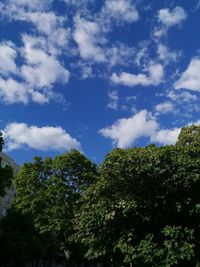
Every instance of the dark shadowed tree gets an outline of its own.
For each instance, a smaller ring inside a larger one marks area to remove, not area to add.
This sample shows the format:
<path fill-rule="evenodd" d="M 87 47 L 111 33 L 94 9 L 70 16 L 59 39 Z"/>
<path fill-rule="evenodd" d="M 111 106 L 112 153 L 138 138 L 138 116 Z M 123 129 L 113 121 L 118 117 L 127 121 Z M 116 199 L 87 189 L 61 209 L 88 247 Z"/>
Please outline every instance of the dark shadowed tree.
<path fill-rule="evenodd" d="M 35 262 L 39 259 L 43 259 L 47 261 L 54 259 L 58 254 L 58 250 L 57 241 L 53 234 L 49 233 L 40 234 L 34 227 L 33 223 L 32 218 L 26 215 L 23 215 L 15 210 L 16 209 L 11 208 L 8 212 L 6 217 L 3 217 L 0 222 L 0 266 L 5 267 L 7 266 L 12 267 L 22 267 L 27 266 L 26 264 L 30 262 Z"/>

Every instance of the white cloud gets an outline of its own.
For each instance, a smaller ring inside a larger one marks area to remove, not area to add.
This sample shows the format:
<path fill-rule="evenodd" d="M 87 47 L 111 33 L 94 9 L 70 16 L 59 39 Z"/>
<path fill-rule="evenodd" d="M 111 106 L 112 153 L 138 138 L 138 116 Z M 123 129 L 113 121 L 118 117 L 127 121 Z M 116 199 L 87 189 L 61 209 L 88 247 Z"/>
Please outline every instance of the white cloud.
<path fill-rule="evenodd" d="M 128 65 L 133 63 L 133 54 L 135 53 L 135 49 L 131 47 L 129 47 L 122 43 L 120 43 L 113 45 L 113 46 L 106 49 L 106 52 L 107 62 L 111 68 L 112 67 L 118 65 Z"/>
<path fill-rule="evenodd" d="M 70 38 L 70 30 L 65 25 L 66 18 L 58 15 L 53 12 L 48 10 L 47 6 L 50 6 L 52 1 L 42 1 L 38 0 L 34 1 L 29 1 L 25 0 L 25 1 L 8 0 L 1 4 L 0 5 L 0 15 L 7 17 L 11 20 L 18 21 L 24 21 L 32 23 L 39 34 L 46 37 L 45 42 L 47 47 L 51 47 L 51 53 L 54 49 L 54 54 L 59 54 L 61 49 L 66 49 Z M 40 38 L 41 41 L 41 35 Z"/>
<path fill-rule="evenodd" d="M 94 1 L 92 0 L 61 0 L 63 1 L 67 4 L 69 5 L 73 5 L 79 7 L 83 5 L 88 5 L 86 4 L 91 3 Z"/>
<path fill-rule="evenodd" d="M 158 44 L 157 52 L 159 59 L 163 61 L 166 64 L 170 64 L 168 63 L 173 62 L 177 61 L 177 60 L 180 55 L 180 53 L 178 52 L 173 52 L 169 51 L 168 47 L 167 46 L 162 44 Z"/>
<path fill-rule="evenodd" d="M 84 65 L 86 66 L 82 65 L 81 68 L 82 66 L 81 73 L 82 71 L 81 76 L 82 77 L 80 78 L 85 79 L 93 77 L 93 71 L 91 66 Z"/>
<path fill-rule="evenodd" d="M 156 142 L 163 145 L 174 145 L 176 143 L 181 130 L 181 128 L 173 128 L 175 129 L 170 129 L 160 130 L 155 133 L 151 138 L 151 142 Z"/>
<path fill-rule="evenodd" d="M 0 98 L 7 104 L 19 103 L 28 104 L 31 99 L 34 102 L 39 104 L 43 104 L 49 102 L 50 99 L 54 98 L 54 101 L 57 96 L 50 88 L 48 90 L 42 89 L 41 88 L 40 92 L 36 89 L 32 89 L 29 84 L 28 84 L 24 82 L 18 82 L 15 80 L 11 78 L 7 79 L 0 78 Z"/>
<path fill-rule="evenodd" d="M 189 103 L 195 101 L 199 100 L 197 99 L 199 98 L 195 95 L 190 93 L 191 92 L 186 91 L 178 92 L 170 91 L 167 96 L 173 101 L 174 101 L 178 102 L 177 101 L 182 104 L 183 103 Z"/>
<path fill-rule="evenodd" d="M 24 35 L 23 38 L 24 43 L 23 54 L 27 64 L 22 66 L 21 68 L 21 72 L 22 76 L 28 84 L 34 88 L 37 88 L 48 87 L 57 82 L 61 82 L 64 83 L 68 82 L 69 76 L 69 71 L 64 68 L 54 56 L 51 56 L 46 53 L 42 50 L 34 47 L 31 39 L 26 35 Z"/>
<path fill-rule="evenodd" d="M 23 83 L 20 83 L 12 79 L 11 78 L 7 79 L 0 78 L 0 98 L 1 98 L 8 104 L 18 103 L 22 103 L 27 104 L 29 100 L 29 89 L 27 85 Z"/>
<path fill-rule="evenodd" d="M 168 8 L 163 9 L 159 10 L 158 18 L 159 22 L 163 23 L 168 28 L 173 26 L 178 25 L 184 21 L 187 17 L 187 14 L 185 10 L 181 7 L 178 6 L 171 10 Z"/>
<path fill-rule="evenodd" d="M 19 20 L 25 20 L 31 22 L 35 27 L 40 34 L 46 35 L 47 39 L 45 39 L 45 42 L 50 46 L 54 48 L 54 52 L 60 53 L 59 49 L 65 49 L 67 48 L 70 37 L 70 30 L 66 27 L 64 26 L 65 18 L 61 16 L 56 15 L 54 12 L 24 12 L 24 14 L 18 14 L 20 15 L 18 19 Z"/>
<path fill-rule="evenodd" d="M 190 63 L 188 67 L 182 74 L 180 78 L 175 84 L 175 89 L 186 89 L 194 91 L 200 91 L 200 74 L 199 76 L 200 70 L 200 58 L 193 58 Z"/>
<path fill-rule="evenodd" d="M 118 84 L 122 84 L 128 86 L 135 86 L 139 85 L 144 86 L 155 85 L 155 86 L 159 85 L 162 81 L 164 75 L 164 71 L 162 66 L 161 64 L 153 63 L 152 65 L 151 63 L 147 70 L 148 72 L 148 74 L 132 74 L 124 72 L 123 72 L 119 75 L 118 75 L 115 73 L 113 73 L 111 77 L 111 81 Z"/>
<path fill-rule="evenodd" d="M 131 0 L 117 0 L 119 1 L 111 0 L 106 0 L 105 5 L 102 10 L 101 16 L 103 16 L 105 20 L 106 19 L 110 18 L 118 22 L 122 22 L 131 23 L 137 21 L 139 18 L 139 14 L 136 8 L 133 4 Z"/>
<path fill-rule="evenodd" d="M 99 131 L 100 134 L 107 138 L 108 138 L 112 139 L 114 144 L 118 147 L 123 148 L 130 146 L 134 143 L 135 140 L 141 137 L 150 137 L 155 134 L 156 131 L 158 127 L 158 124 L 154 118 L 145 110 L 143 110 L 129 118 L 123 118 L 116 121 L 112 126 L 104 128 Z"/>
<path fill-rule="evenodd" d="M 171 10 L 168 8 L 160 9 L 158 13 L 158 23 L 159 21 L 160 25 L 155 26 L 153 30 L 153 35 L 155 39 L 156 42 L 158 38 L 159 39 L 163 36 L 167 35 L 168 30 L 172 27 L 174 26 L 181 25 L 182 22 L 187 18 L 187 14 L 185 10 L 181 7 L 177 6 L 175 8 Z"/>
<path fill-rule="evenodd" d="M 108 108 L 116 110 L 118 109 L 118 103 L 119 97 L 117 91 L 112 91 L 108 93 L 109 98 L 109 102 L 107 106 Z"/>
<path fill-rule="evenodd" d="M 63 128 L 59 127 L 52 127 L 48 126 L 40 128 L 36 126 L 30 126 L 24 123 L 13 122 L 7 125 L 3 131 L 3 134 L 7 145 L 6 149 L 9 150 L 28 148 L 40 150 L 45 151 L 55 150 L 60 151 L 67 151 L 71 149 L 80 149 L 80 143 L 75 139 L 70 136 Z"/>
<path fill-rule="evenodd" d="M 100 28 L 96 22 L 90 21 L 87 20 L 79 17 L 75 17 L 74 22 L 75 20 L 75 24 L 74 39 L 78 45 L 80 54 L 83 59 L 88 60 L 93 60 L 97 62 L 105 62 L 106 58 L 105 57 L 104 51 L 101 47 L 101 44 L 105 41 L 101 36 L 101 32 Z"/>
<path fill-rule="evenodd" d="M 168 113 L 173 111 L 174 109 L 174 104 L 171 102 L 168 101 L 158 104 L 155 106 L 155 110 L 159 113 Z"/>
<path fill-rule="evenodd" d="M 196 4 L 195 8 L 197 11 L 200 7 L 200 0 L 198 0 Z"/>
<path fill-rule="evenodd" d="M 31 100 L 36 103 L 43 104 L 47 102 L 51 99 L 58 100 L 57 94 L 53 92 L 52 88 L 55 83 L 67 83 L 69 78 L 69 71 L 64 68 L 57 59 L 56 57 L 45 52 L 42 49 L 38 48 L 38 39 L 36 40 L 31 36 L 23 35 L 22 39 L 24 43 L 24 47 L 20 48 L 15 48 L 12 43 L 4 43 L 0 44 L 0 98 L 8 104 L 19 103 L 28 104 Z M 19 52 L 21 56 L 25 61 L 24 65 L 18 66 L 16 65 L 15 60 L 18 55 Z M 8 74 L 14 74 L 14 76 L 8 76 Z"/>
<path fill-rule="evenodd" d="M 117 147 L 124 148 L 131 147 L 137 139 L 144 137 L 149 138 L 150 142 L 156 143 L 164 145 L 171 145 L 175 144 L 178 138 L 181 128 L 165 129 L 161 129 L 155 117 L 152 116 L 151 113 L 146 110 L 143 110 L 128 118 L 123 118 L 118 120 L 112 125 L 108 127 L 102 129 L 98 132 L 106 138 L 110 138 Z"/>
<path fill-rule="evenodd" d="M 16 73 L 17 71 L 17 67 L 15 62 L 16 56 L 17 58 L 17 53 L 14 47 L 14 44 L 10 42 L 6 43 L 0 43 L 0 74 L 6 75 L 12 73 Z"/>
<path fill-rule="evenodd" d="M 30 12 L 28 13 L 20 14 L 19 18 L 17 19 L 22 20 L 23 17 L 23 19 L 31 22 L 35 27 L 39 33 L 46 36 L 45 42 L 47 46 L 47 43 L 51 48 L 51 52 L 54 50 L 55 55 L 60 53 L 60 49 L 67 49 L 68 44 L 70 37 L 70 30 L 63 25 L 65 21 L 64 17 L 58 16 L 55 13 L 51 12 Z"/>
<path fill-rule="evenodd" d="M 23 9 L 27 11 L 39 11 L 48 9 L 53 1 L 54 0 L 33 0 L 35 1 L 29 0 L 2 0 L 2 4 L 4 8 L 4 12 L 6 12 L 11 15 L 11 14 L 15 13 L 19 11 L 19 9 Z"/>
<path fill-rule="evenodd" d="M 25 13 L 24 16 L 27 20 L 31 21 L 36 27 L 38 31 L 39 32 L 48 35 L 52 34 L 57 28 L 63 25 L 64 19 L 65 18 L 56 15 L 55 13 L 51 12 L 32 12 L 30 13 Z"/>
<path fill-rule="evenodd" d="M 167 29 L 164 27 L 158 27 L 156 26 L 153 31 L 153 36 L 155 37 L 155 41 L 157 41 L 157 39 L 159 39 L 163 36 L 167 34 Z"/>
<path fill-rule="evenodd" d="M 148 50 L 149 43 L 145 41 L 143 43 L 142 41 L 139 45 L 139 48 L 137 52 L 136 53 L 134 63 L 138 66 L 140 67 L 140 65 L 141 67 L 143 62 L 147 63 L 146 62 L 148 61 L 149 57 L 149 48 Z"/>

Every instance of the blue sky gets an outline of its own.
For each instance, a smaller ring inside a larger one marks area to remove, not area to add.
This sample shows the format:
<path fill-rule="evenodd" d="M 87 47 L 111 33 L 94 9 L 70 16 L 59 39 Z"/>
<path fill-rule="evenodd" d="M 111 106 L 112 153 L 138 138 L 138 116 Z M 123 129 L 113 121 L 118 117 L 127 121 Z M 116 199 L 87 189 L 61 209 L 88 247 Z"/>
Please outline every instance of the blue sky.
<path fill-rule="evenodd" d="M 181 127 L 194 123 L 200 124 L 200 26 L 200 0 L 156 1 L 136 0 L 2 0 L 0 4 L 0 114 L 0 128 L 3 133 L 5 141 L 4 151 L 14 158 L 20 164 L 31 160 L 35 155 L 52 156 L 68 151 L 74 148 L 84 152 L 87 157 L 96 162 L 102 161 L 105 155 L 114 147 L 122 148 L 147 145 L 151 143 L 158 145 L 168 145 L 176 142 Z"/>

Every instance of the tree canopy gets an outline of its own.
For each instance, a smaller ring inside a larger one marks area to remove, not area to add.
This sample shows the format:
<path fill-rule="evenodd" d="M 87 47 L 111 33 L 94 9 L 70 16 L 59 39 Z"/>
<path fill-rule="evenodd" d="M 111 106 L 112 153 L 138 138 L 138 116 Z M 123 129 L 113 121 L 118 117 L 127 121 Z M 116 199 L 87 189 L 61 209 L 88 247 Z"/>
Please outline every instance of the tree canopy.
<path fill-rule="evenodd" d="M 157 267 L 180 266 L 196 266 L 199 259 L 200 241 L 200 192 L 200 147 L 198 142 L 200 129 L 193 126 L 190 128 L 183 128 L 176 146 L 157 147 L 153 145 L 144 148 L 122 149 L 115 149 L 109 153 L 104 161 L 100 166 L 100 177 L 97 183 L 93 184 L 82 197 L 82 206 L 76 217 L 75 223 L 77 232 L 75 237 L 88 248 L 86 255 L 90 259 L 99 258 L 107 259 L 112 258 L 117 262 L 124 261 L 128 263 L 133 263 L 133 266 L 153 266 Z"/>
<path fill-rule="evenodd" d="M 5 166 L 3 167 L 1 163 L 2 161 L 1 156 L 0 159 L 0 197 L 4 196 L 6 192 L 6 189 L 10 186 L 12 182 L 13 172 L 11 167 L 9 166 Z M 1 152 L 3 148 L 4 142 L 1 131 L 0 134 L 0 152 Z"/>
<path fill-rule="evenodd" d="M 16 193 L 15 206 L 24 214 L 29 214 L 33 219 L 35 227 L 39 230 L 40 233 L 51 232 L 53 231 L 57 236 L 60 241 L 60 246 L 66 250 L 71 250 L 74 245 L 70 238 L 73 232 L 73 227 L 72 220 L 76 211 L 79 207 L 79 199 L 89 185 L 94 182 L 97 175 L 97 170 L 96 165 L 90 162 L 86 157 L 76 150 L 73 150 L 68 153 L 53 158 L 47 158 L 43 160 L 39 157 L 35 158 L 33 163 L 25 163 L 13 181 L 16 187 Z"/>
<path fill-rule="evenodd" d="M 110 262 L 116 266 L 132 263 L 132 266 L 145 267 L 198 266 L 200 258 L 200 150 L 200 126 L 193 125 L 182 129 L 176 145 L 158 147 L 153 145 L 128 149 L 113 149 L 98 167 L 79 152 L 74 150 L 66 154 L 58 156 L 54 159 L 49 158 L 43 159 L 36 157 L 33 163 L 25 163 L 15 179 L 16 194 L 15 206 L 25 214 L 29 214 L 33 219 L 34 226 L 41 233 L 54 232 L 59 239 L 62 247 L 71 251 L 83 251 L 86 258 L 103 262 L 109 267 Z"/>
<path fill-rule="evenodd" d="M 0 226 L 0 266 L 3 267 L 7 266 L 12 267 L 22 267 L 27 266 L 27 263 L 38 259 L 43 259 L 48 260 L 56 258 L 59 252 L 57 244 L 56 239 L 52 233 L 48 233 L 40 234 L 35 228 L 33 224 L 32 219 L 30 216 L 23 215 L 15 210 L 13 207 L 8 212 L 6 216 L 1 219 Z"/>

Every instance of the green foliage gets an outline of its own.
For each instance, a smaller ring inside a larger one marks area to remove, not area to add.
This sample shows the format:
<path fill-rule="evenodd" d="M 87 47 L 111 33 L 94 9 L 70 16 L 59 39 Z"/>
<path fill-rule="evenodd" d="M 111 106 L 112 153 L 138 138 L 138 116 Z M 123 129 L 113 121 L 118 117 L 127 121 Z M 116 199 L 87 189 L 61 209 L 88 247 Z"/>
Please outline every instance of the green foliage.
<path fill-rule="evenodd" d="M 112 257 L 117 261 L 123 260 L 126 262 L 132 262 L 134 266 L 153 266 L 157 267 L 182 266 L 195 266 L 195 262 L 199 260 L 200 242 L 200 230 L 199 226 L 200 216 L 200 148 L 198 141 L 198 135 L 191 128 L 185 130 L 186 135 L 183 140 L 188 140 L 187 133 L 196 135 L 189 138 L 191 142 L 187 141 L 187 145 L 180 145 L 183 139 L 181 136 L 176 146 L 157 147 L 153 145 L 144 148 L 122 149 L 116 149 L 109 153 L 100 167 L 100 178 L 96 183 L 90 186 L 82 198 L 82 206 L 74 221 L 77 232 L 76 237 L 84 246 L 88 247 L 86 255 L 89 259 L 108 258 Z"/>
<path fill-rule="evenodd" d="M 181 132 L 178 138 L 177 144 L 175 145 L 179 146 L 183 146 L 192 145 L 197 147 L 198 148 L 200 144 L 200 126 L 194 125 L 193 125 L 189 127 L 183 127 L 181 130 Z"/>
<path fill-rule="evenodd" d="M 13 172 L 11 167 L 9 166 L 2 167 L 1 162 L 1 156 L 0 159 L 0 197 L 5 195 L 6 191 L 7 188 L 11 185 L 13 176 Z M 0 153 L 2 150 L 4 142 L 2 137 L 2 133 L 0 131 Z"/>
<path fill-rule="evenodd" d="M 34 226 L 40 233 L 53 232 L 56 234 L 60 241 L 61 248 L 65 248 L 69 249 L 73 245 L 71 241 L 71 237 L 73 230 L 72 220 L 75 212 L 79 207 L 79 201 L 80 197 L 88 186 L 94 181 L 97 174 L 97 169 L 95 165 L 91 163 L 88 159 L 79 152 L 73 149 L 71 152 L 56 157 L 55 159 L 47 158 L 43 160 L 38 157 L 35 158 L 33 163 L 26 163 L 20 170 L 14 180 L 16 191 L 15 207 L 24 214 L 29 214 L 33 218 Z"/>
<path fill-rule="evenodd" d="M 56 240 L 54 236 L 48 233 L 43 234 L 39 234 L 35 229 L 32 222 L 32 218 L 28 216 L 25 216 L 13 209 L 10 209 L 6 217 L 2 218 L 0 222 L 0 266 L 6 267 L 4 266 L 22 267 L 28 262 L 30 262 L 36 258 L 50 259 L 57 256 L 58 250 Z"/>
<path fill-rule="evenodd" d="M 25 164 L 15 179 L 17 195 L 15 205 L 24 214 L 31 215 L 35 228 L 41 233 L 55 233 L 62 247 L 74 251 L 85 252 L 86 258 L 108 263 L 112 257 L 114 266 L 123 263 L 130 263 L 138 267 L 172 267 L 199 266 L 200 256 L 200 144 L 200 126 L 193 126 L 182 129 L 177 144 L 173 146 L 156 147 L 154 144 L 144 148 L 122 149 L 115 149 L 109 153 L 98 169 L 86 158 L 79 152 L 74 150 L 67 154 L 59 156 L 54 159 L 48 158 L 44 160 L 36 157 L 34 162 Z"/>

